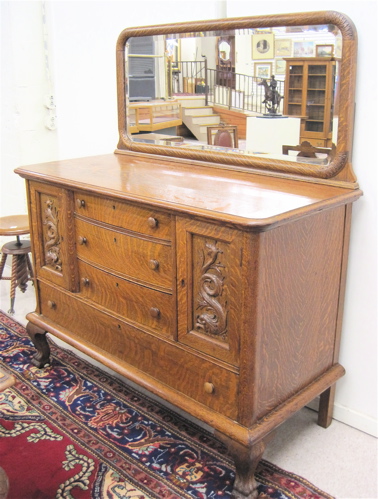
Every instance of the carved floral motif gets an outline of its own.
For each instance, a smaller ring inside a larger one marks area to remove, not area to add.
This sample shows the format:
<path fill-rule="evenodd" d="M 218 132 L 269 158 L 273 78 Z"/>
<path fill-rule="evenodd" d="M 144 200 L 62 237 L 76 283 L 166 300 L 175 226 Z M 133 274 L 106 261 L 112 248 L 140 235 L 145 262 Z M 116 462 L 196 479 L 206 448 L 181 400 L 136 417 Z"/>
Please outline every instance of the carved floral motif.
<path fill-rule="evenodd" d="M 54 268 L 54 270 L 61 272 L 62 270 L 62 262 L 60 256 L 60 237 L 58 227 L 58 210 L 53 200 L 50 198 L 45 201 L 46 206 L 45 213 L 45 219 L 43 223 L 47 228 L 45 235 L 45 252 L 46 264 Z"/>
<path fill-rule="evenodd" d="M 222 253 L 221 249 L 216 246 L 217 242 L 206 242 L 206 250 L 203 250 L 203 264 L 201 269 L 200 286 L 197 299 L 197 312 L 194 330 L 210 336 L 214 336 L 224 341 L 227 341 L 227 313 L 226 306 L 221 304 L 219 300 L 223 292 L 224 282 L 224 277 L 222 273 L 223 265 L 218 261 L 218 255 Z"/>

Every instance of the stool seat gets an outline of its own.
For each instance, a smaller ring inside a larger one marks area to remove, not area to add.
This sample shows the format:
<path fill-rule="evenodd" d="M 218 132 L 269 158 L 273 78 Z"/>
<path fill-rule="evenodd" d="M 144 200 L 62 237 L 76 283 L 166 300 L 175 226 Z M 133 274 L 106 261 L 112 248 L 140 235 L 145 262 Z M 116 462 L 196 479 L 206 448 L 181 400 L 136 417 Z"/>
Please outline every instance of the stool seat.
<path fill-rule="evenodd" d="M 1 249 L 2 254 L 0 264 L 0 280 L 11 280 L 11 286 L 10 292 L 11 306 L 7 313 L 14 314 L 15 291 L 17 286 L 24 293 L 26 289 L 28 280 L 33 280 L 33 271 L 29 255 L 31 251 L 31 244 L 29 240 L 21 240 L 20 236 L 29 233 L 29 221 L 27 215 L 15 215 L 0 218 L 0 236 L 16 236 L 16 240 L 4 244 Z M 4 277 L 3 272 L 8 254 L 12 256 L 12 264 L 11 277 Z"/>
<path fill-rule="evenodd" d="M 28 240 L 20 240 L 20 242 L 16 241 L 12 241 L 4 244 L 1 250 L 2 254 L 18 255 L 22 255 L 31 252 L 31 242 Z"/>
<path fill-rule="evenodd" d="M 14 236 L 28 234 L 29 232 L 29 222 L 28 215 L 14 215 L 10 216 L 0 217 L 0 236 Z"/>

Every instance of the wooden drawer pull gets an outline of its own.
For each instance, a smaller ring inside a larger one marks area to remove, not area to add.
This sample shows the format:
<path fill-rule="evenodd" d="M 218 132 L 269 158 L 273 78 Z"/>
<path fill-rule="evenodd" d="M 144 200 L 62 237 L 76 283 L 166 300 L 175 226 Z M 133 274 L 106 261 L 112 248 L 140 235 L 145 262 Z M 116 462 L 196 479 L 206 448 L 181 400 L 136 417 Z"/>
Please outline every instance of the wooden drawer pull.
<path fill-rule="evenodd" d="M 158 221 L 157 219 L 153 217 L 149 217 L 147 221 L 148 221 L 148 223 L 149 227 L 154 228 L 156 228 L 158 225 Z"/>
<path fill-rule="evenodd" d="M 205 382 L 204 385 L 204 391 L 209 394 L 212 394 L 214 392 L 215 388 L 213 384 L 209 382 Z"/>
<path fill-rule="evenodd" d="M 155 260 L 151 259 L 153 260 L 150 260 L 148 264 L 150 269 L 155 270 L 157 270 L 159 267 L 159 261 Z"/>
<path fill-rule="evenodd" d="M 51 309 L 55 309 L 56 307 L 56 303 L 53 301 L 49 300 L 47 303 L 48 307 Z"/>
<path fill-rule="evenodd" d="M 81 281 L 82 285 L 85 286 L 89 286 L 90 282 L 88 278 L 82 278 Z"/>
<path fill-rule="evenodd" d="M 85 237 L 81 236 L 79 236 L 78 239 L 79 244 L 81 245 L 85 245 L 87 243 L 87 239 Z"/>
<path fill-rule="evenodd" d="M 159 318 L 160 316 L 160 310 L 157 308 L 156 307 L 152 307 L 151 309 L 150 307 L 150 315 L 154 318 Z"/>
<path fill-rule="evenodd" d="M 85 200 L 77 199 L 76 202 L 78 208 L 82 208 L 85 207 Z"/>

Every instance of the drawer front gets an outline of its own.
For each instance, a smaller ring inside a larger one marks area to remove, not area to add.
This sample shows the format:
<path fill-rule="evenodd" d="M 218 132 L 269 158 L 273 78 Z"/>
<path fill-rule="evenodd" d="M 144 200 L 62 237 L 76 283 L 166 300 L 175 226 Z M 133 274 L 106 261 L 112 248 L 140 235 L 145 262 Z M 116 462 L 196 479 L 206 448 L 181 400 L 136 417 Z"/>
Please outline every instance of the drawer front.
<path fill-rule="evenodd" d="M 135 206 L 135 205 L 112 199 L 102 198 L 85 193 L 75 192 L 75 210 L 77 214 L 112 225 L 121 227 L 126 229 L 158 238 L 171 240 L 171 216 L 167 214 L 151 209 Z"/>
<path fill-rule="evenodd" d="M 169 289 L 172 289 L 173 280 L 172 249 L 170 245 L 155 242 L 119 232 L 78 219 L 76 219 L 77 253 L 78 257 L 100 266 L 110 269 L 137 280 Z"/>
<path fill-rule="evenodd" d="M 131 282 L 114 275 L 98 269 L 79 260 L 80 292 L 83 297 L 101 305 L 114 312 L 132 321 L 152 329 L 159 334 L 173 336 L 175 331 L 174 317 L 175 317 L 172 294 L 158 291 Z"/>
<path fill-rule="evenodd" d="M 127 364 L 131 365 L 161 382 L 197 401 L 234 420 L 237 420 L 238 392 L 238 375 L 206 360 L 199 358 L 170 342 L 139 330 L 81 301 L 77 296 L 69 294 L 39 282 L 40 290 L 41 310 L 43 315 L 68 330 L 76 340 L 83 340 L 89 343 L 106 354 L 111 356 L 120 364 L 127 368 Z"/>

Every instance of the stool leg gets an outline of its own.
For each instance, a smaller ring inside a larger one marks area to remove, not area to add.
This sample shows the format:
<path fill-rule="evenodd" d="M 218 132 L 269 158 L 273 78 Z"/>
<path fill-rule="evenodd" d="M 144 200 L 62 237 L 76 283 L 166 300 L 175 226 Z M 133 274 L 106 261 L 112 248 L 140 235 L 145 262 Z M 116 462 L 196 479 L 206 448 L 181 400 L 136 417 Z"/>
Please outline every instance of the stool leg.
<path fill-rule="evenodd" d="M 29 272 L 30 278 L 32 279 L 34 278 L 34 274 L 32 264 L 28 253 L 26 256 L 27 264 L 27 265 Z"/>
<path fill-rule="evenodd" d="M 0 279 L 2 278 L 3 272 L 7 257 L 7 254 L 5 253 L 3 253 L 1 258 L 0 267 Z"/>
<path fill-rule="evenodd" d="M 23 293 L 26 291 L 28 278 L 29 277 L 28 270 L 26 255 L 22 255 L 17 255 L 17 284 L 20 289 Z"/>
<path fill-rule="evenodd" d="M 17 284 L 17 266 L 18 262 L 17 257 L 16 255 L 13 255 L 12 260 L 11 280 L 10 295 L 10 308 L 7 312 L 12 315 L 15 313 L 14 307 L 15 297 L 15 292 Z"/>

